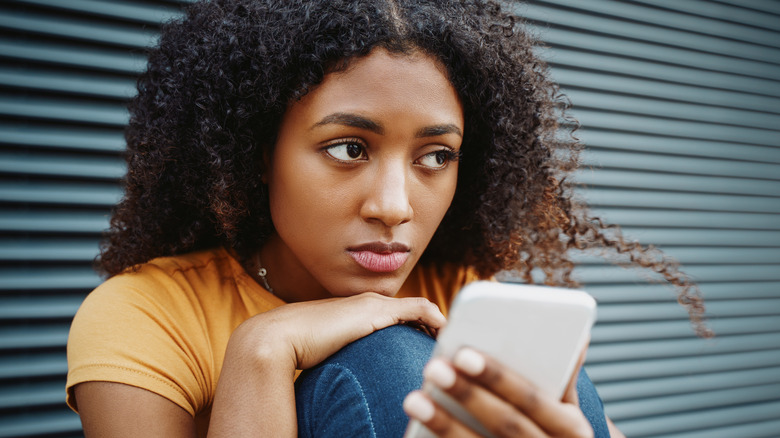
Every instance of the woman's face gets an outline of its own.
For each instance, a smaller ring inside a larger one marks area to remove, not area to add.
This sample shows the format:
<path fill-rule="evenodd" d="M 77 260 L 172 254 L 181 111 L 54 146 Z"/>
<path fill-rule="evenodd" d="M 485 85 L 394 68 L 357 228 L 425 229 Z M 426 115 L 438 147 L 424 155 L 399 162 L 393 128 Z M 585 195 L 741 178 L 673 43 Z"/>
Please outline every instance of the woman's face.
<path fill-rule="evenodd" d="M 347 296 L 369 291 L 391 296 L 397 292 L 420 257 L 451 204 L 455 192 L 458 169 L 457 155 L 460 150 L 464 128 L 463 111 L 456 93 L 439 63 L 423 54 L 397 55 L 378 49 L 367 56 L 354 61 L 346 71 L 326 75 L 322 84 L 291 105 L 283 118 L 267 176 L 272 219 L 278 234 L 261 250 L 261 259 L 268 270 L 268 280 L 280 296 L 290 302 L 329 296 Z"/>

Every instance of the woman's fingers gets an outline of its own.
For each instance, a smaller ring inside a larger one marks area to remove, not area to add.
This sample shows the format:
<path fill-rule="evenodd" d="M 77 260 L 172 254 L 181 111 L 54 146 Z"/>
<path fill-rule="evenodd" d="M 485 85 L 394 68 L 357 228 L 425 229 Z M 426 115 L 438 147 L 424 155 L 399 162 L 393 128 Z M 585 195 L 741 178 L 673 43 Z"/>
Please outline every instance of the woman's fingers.
<path fill-rule="evenodd" d="M 450 395 L 476 418 L 489 430 L 497 436 L 556 436 L 589 437 L 594 433 L 576 404 L 563 403 L 546 394 L 542 393 L 533 385 L 496 361 L 469 348 L 465 348 L 456 353 L 452 366 L 440 359 L 433 359 L 425 369 L 426 380 L 431 382 Z"/>
<path fill-rule="evenodd" d="M 436 305 L 423 298 L 392 298 L 373 293 L 365 293 L 345 298 L 337 298 L 288 304 L 256 316 L 250 324 L 263 326 L 285 345 L 292 346 L 292 356 L 297 368 L 302 369 L 312 367 L 349 343 L 386 327 L 401 323 L 408 323 L 424 328 L 429 333 L 434 335 L 446 324 L 446 320 Z"/>
<path fill-rule="evenodd" d="M 405 398 L 403 405 L 404 410 L 410 418 L 416 419 L 426 426 L 430 431 L 440 437 L 449 438 L 477 438 L 479 435 L 452 417 L 448 412 L 437 405 L 431 400 L 421 391 L 414 391 Z"/>
<path fill-rule="evenodd" d="M 424 298 L 393 298 L 381 297 L 391 301 L 399 307 L 397 319 L 393 324 L 402 323 L 429 330 L 434 337 L 443 326 L 446 325 L 446 319 L 437 305 Z"/>
<path fill-rule="evenodd" d="M 470 379 L 458 374 L 449 364 L 440 359 L 433 359 L 426 367 L 424 371 L 425 380 L 432 383 L 448 394 L 467 410 L 489 431 L 497 437 L 543 437 L 547 436 L 537 424 L 515 406 L 493 393 L 487 388 L 478 384 Z M 468 359 L 463 365 L 469 367 L 470 371 L 477 373 L 485 369 L 485 362 L 480 363 L 481 356 L 476 356 Z"/>
<path fill-rule="evenodd" d="M 437 306 L 425 298 L 392 298 L 374 293 L 366 293 L 355 296 L 338 300 L 343 300 L 349 302 L 349 319 L 366 323 L 364 331 L 358 338 L 395 324 L 406 324 L 422 330 L 434 337 L 438 334 L 438 330 L 446 324 L 446 319 Z"/>

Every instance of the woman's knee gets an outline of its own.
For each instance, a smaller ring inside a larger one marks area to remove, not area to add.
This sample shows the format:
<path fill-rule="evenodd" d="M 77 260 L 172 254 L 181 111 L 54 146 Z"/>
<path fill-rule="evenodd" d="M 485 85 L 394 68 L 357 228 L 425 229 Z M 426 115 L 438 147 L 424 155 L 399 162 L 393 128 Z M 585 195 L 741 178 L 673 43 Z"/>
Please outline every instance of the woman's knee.
<path fill-rule="evenodd" d="M 309 434 L 320 436 L 401 436 L 408 420 L 402 409 L 403 398 L 411 391 L 420 387 L 422 380 L 422 369 L 429 359 L 434 345 L 434 340 L 424 333 L 407 326 L 391 326 L 353 342 L 312 369 L 304 371 L 296 382 L 296 401 L 298 408 L 299 432 L 302 436 Z"/>
<path fill-rule="evenodd" d="M 399 372 L 413 368 L 420 370 L 429 359 L 435 343 L 434 339 L 419 330 L 403 325 L 394 325 L 373 333 L 348 345 L 334 356 L 335 360 L 348 360 L 359 365 L 363 363 L 371 367 L 372 372 L 376 372 L 376 365 L 395 366 L 399 367 Z"/>
<path fill-rule="evenodd" d="M 422 381 L 422 369 L 430 358 L 435 342 L 430 336 L 409 326 L 395 325 L 378 331 L 351 343 L 315 367 L 302 373 L 301 377 L 305 378 L 312 374 L 320 373 L 322 369 L 332 367 L 347 370 L 359 379 L 378 381 L 390 379 L 397 382 L 411 379 L 417 382 L 416 389 Z"/>

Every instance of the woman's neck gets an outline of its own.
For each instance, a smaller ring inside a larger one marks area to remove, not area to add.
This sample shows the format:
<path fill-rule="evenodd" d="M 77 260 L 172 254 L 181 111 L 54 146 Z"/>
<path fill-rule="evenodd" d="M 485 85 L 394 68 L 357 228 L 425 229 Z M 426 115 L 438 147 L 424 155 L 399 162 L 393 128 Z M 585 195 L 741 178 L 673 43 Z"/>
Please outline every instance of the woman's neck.
<path fill-rule="evenodd" d="M 333 296 L 320 285 L 318 281 L 305 269 L 299 261 L 287 248 L 281 241 L 279 237 L 275 235 L 259 250 L 250 267 L 251 276 L 262 286 L 266 289 L 266 283 L 272 293 L 288 303 L 328 298 Z M 265 277 L 263 278 L 258 274 L 261 268 L 265 270 Z"/>

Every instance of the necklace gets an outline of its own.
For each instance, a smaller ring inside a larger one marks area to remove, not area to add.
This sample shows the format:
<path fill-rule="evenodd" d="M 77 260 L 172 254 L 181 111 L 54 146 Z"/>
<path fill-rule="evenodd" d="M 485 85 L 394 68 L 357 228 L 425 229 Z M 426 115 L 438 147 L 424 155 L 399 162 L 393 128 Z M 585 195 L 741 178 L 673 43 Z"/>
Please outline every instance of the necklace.
<path fill-rule="evenodd" d="M 263 266 L 258 256 L 258 265 L 259 267 L 257 273 L 260 278 L 262 282 L 264 287 L 272 294 L 274 294 L 274 290 L 271 287 L 267 279 L 267 271 Z"/>

